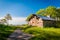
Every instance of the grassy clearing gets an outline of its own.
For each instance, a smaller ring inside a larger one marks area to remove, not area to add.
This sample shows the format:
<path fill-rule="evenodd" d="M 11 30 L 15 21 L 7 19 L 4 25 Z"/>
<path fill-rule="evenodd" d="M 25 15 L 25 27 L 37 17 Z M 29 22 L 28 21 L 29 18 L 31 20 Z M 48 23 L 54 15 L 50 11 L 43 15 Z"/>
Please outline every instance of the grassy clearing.
<path fill-rule="evenodd" d="M 6 39 L 15 29 L 20 28 L 22 30 L 24 31 L 22 32 L 28 33 L 33 35 L 35 36 L 30 39 L 31 40 L 60 40 L 60 28 L 42 28 L 36 27 L 25 25 L 23 27 L 19 26 L 12 26 L 4 25 L 0 25 L 0 40 L 6 40 Z"/>

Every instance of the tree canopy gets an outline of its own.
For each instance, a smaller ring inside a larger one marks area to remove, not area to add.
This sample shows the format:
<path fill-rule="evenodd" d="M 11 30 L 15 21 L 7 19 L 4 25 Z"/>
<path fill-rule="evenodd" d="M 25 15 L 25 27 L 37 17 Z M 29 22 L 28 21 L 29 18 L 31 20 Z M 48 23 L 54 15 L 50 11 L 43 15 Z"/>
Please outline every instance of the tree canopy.
<path fill-rule="evenodd" d="M 0 19 L 0 24 L 8 24 L 8 21 L 11 20 L 12 20 L 12 18 L 10 14 L 7 14 L 4 18 Z"/>
<path fill-rule="evenodd" d="M 12 20 L 12 18 L 10 14 L 6 14 L 5 19 L 8 20 Z"/>
<path fill-rule="evenodd" d="M 56 7 L 52 6 L 48 6 L 48 7 L 44 9 L 40 9 L 40 10 L 36 12 L 37 15 L 48 16 L 48 15 L 52 17 L 55 17 L 56 15 Z"/>

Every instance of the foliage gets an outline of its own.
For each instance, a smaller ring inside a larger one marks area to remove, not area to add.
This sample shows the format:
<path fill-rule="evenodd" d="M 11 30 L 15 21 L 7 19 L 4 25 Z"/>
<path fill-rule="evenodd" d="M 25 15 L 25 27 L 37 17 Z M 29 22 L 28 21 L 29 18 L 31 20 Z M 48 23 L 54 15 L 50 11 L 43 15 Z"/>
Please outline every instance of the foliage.
<path fill-rule="evenodd" d="M 12 18 L 10 15 L 11 14 L 7 14 L 3 19 L 0 19 L 0 24 L 8 24 L 8 21 L 13 19 Z"/>
<path fill-rule="evenodd" d="M 1 19 L 0 24 L 4 24 L 7 23 L 6 19 Z"/>
<path fill-rule="evenodd" d="M 41 9 L 37 11 L 36 14 L 39 15 L 45 16 L 45 10 L 43 9 Z"/>
<path fill-rule="evenodd" d="M 58 40 L 56 39 L 60 40 L 60 28 L 43 28 L 35 27 L 31 27 L 33 28 L 29 28 L 25 30 L 26 33 L 33 34 L 35 36 L 30 39 L 31 40 Z"/>
<path fill-rule="evenodd" d="M 36 12 L 36 14 L 46 16 L 56 17 L 56 7 L 52 6 L 49 6 L 45 9 L 43 9 Z"/>
<path fill-rule="evenodd" d="M 22 30 L 23 32 L 28 33 L 33 35 L 35 36 L 30 39 L 31 40 L 58 40 L 56 39 L 60 40 L 60 28 L 42 28 L 34 26 L 30 26 L 26 24 L 24 25 L 17 26 L 9 25 L 11 26 L 5 25 L 0 24 L 0 40 L 6 40 L 13 31 L 18 28 Z"/>
<path fill-rule="evenodd" d="M 7 22 L 6 21 L 7 25 L 9 24 L 9 20 L 12 20 L 12 18 L 10 14 L 6 14 L 5 18 Z"/>
<path fill-rule="evenodd" d="M 57 17 L 60 17 L 59 13 L 60 15 L 60 8 L 58 8 L 56 9 L 57 13 L 57 15 L 56 13 Z"/>
<path fill-rule="evenodd" d="M 57 12 L 56 16 L 57 14 L 56 21 L 57 19 L 56 26 L 60 27 L 60 8 L 59 8 L 56 10 Z"/>
<path fill-rule="evenodd" d="M 50 6 L 45 9 L 46 11 L 46 15 L 50 15 L 52 17 L 56 17 L 56 11 L 57 13 L 56 8 L 57 7 L 51 6 Z"/>
<path fill-rule="evenodd" d="M 0 40 L 6 40 L 6 37 L 7 39 L 11 32 L 12 34 L 13 30 L 17 29 L 16 28 L 16 27 L 6 25 L 0 24 Z"/>
<path fill-rule="evenodd" d="M 7 25 L 0 24 L 0 40 L 6 40 L 13 31 L 18 28 L 22 30 L 23 31 L 24 31 L 27 29 L 31 27 L 28 25 L 22 25 L 18 26 L 10 25 L 11 26 Z"/>
<path fill-rule="evenodd" d="M 6 20 L 12 20 L 12 18 L 10 14 L 7 14 L 5 17 Z"/>
<path fill-rule="evenodd" d="M 60 28 L 60 21 L 57 21 L 56 24 L 57 27 Z"/>

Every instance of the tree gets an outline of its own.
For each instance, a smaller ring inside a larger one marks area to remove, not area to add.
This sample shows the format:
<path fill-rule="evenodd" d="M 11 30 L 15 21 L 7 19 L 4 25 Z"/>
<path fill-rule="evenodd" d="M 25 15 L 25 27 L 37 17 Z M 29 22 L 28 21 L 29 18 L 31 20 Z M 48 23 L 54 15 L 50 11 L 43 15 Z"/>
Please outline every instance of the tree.
<path fill-rule="evenodd" d="M 54 18 L 55 16 L 56 18 L 57 10 L 56 12 L 56 7 L 52 6 L 50 6 L 45 9 L 46 13 L 46 15 L 48 15 Z"/>
<path fill-rule="evenodd" d="M 12 18 L 10 14 L 7 14 L 5 17 L 6 20 L 12 20 Z"/>
<path fill-rule="evenodd" d="M 56 9 L 57 13 L 56 16 L 57 14 L 56 18 L 57 20 L 56 24 L 59 28 L 60 26 L 60 8 L 58 8 Z"/>
<path fill-rule="evenodd" d="M 6 19 L 0 19 L 0 24 L 6 24 L 7 23 Z"/>
<path fill-rule="evenodd" d="M 38 15 L 46 16 L 45 15 L 45 10 L 43 9 L 41 9 L 35 13 Z"/>
<path fill-rule="evenodd" d="M 56 8 L 57 13 L 56 16 L 57 14 L 57 19 L 60 20 L 60 8 L 58 8 L 57 10 Z"/>
<path fill-rule="evenodd" d="M 5 24 L 7 23 L 7 20 L 6 19 L 2 19 L 2 23 Z"/>
<path fill-rule="evenodd" d="M 11 20 L 12 20 L 12 18 L 10 14 L 7 14 L 5 17 L 5 18 L 7 22 L 8 25 L 8 21 Z"/>
<path fill-rule="evenodd" d="M 48 6 L 46 9 L 42 9 L 36 12 L 38 13 L 35 13 L 39 15 L 48 16 L 55 17 L 56 15 L 56 7 L 52 6 Z"/>

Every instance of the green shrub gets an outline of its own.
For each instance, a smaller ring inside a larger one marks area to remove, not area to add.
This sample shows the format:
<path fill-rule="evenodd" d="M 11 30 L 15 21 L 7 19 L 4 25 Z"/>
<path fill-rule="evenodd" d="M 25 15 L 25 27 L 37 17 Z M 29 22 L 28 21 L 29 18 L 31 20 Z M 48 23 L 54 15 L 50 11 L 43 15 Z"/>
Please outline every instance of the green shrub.
<path fill-rule="evenodd" d="M 8 39 L 8 37 L 14 30 L 18 28 L 23 30 L 25 32 L 33 35 L 35 36 L 30 39 L 31 40 L 60 40 L 60 28 L 52 28 L 54 27 L 50 28 L 45 28 L 35 27 L 27 25 L 18 26 L 14 26 L 2 25 L 1 23 L 0 28 L 0 40 L 6 40 L 7 37 Z"/>
<path fill-rule="evenodd" d="M 30 39 L 33 40 L 60 40 L 60 29 L 58 28 L 43 28 L 35 27 L 31 27 L 33 28 L 29 28 L 25 30 L 25 32 L 31 34 L 36 35 Z"/>
<path fill-rule="evenodd" d="M 56 28 L 60 28 L 60 21 L 59 21 L 57 22 L 56 23 Z"/>
<path fill-rule="evenodd" d="M 0 40 L 7 40 L 5 39 L 9 37 L 8 36 L 14 31 L 10 31 L 16 29 L 16 27 L 12 28 L 14 27 L 11 26 L 0 24 Z"/>

